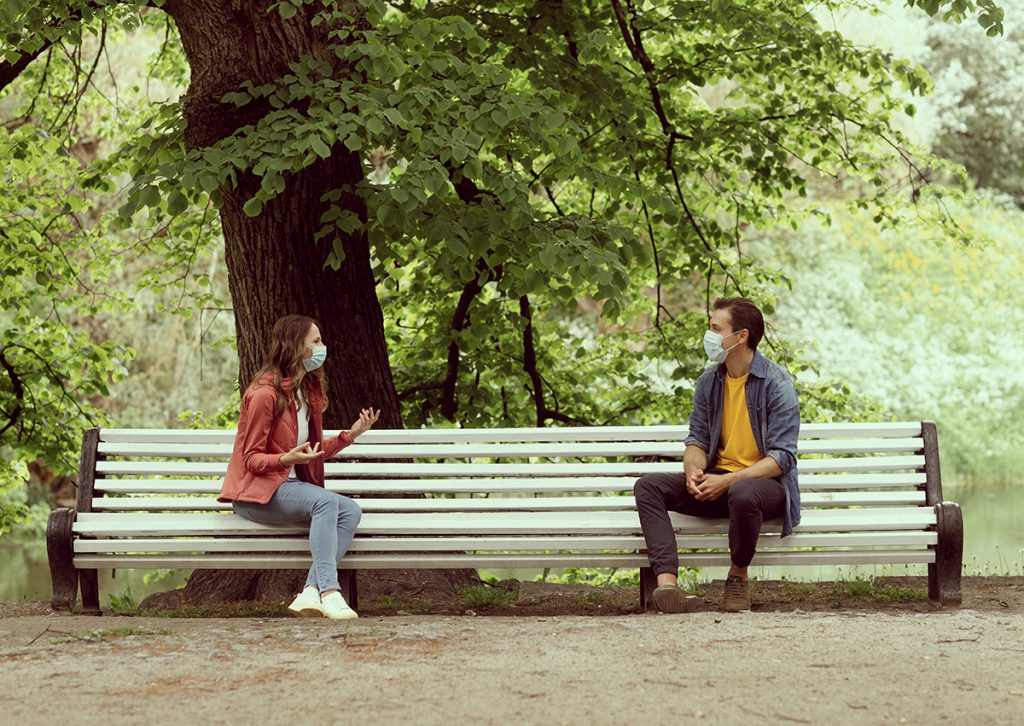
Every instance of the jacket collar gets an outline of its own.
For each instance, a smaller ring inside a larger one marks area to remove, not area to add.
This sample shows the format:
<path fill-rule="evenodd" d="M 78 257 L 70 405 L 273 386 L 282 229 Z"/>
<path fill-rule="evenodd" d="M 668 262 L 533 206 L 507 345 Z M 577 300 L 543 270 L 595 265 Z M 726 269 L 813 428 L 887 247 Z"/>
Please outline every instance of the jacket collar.
<path fill-rule="evenodd" d="M 755 350 L 753 359 L 751 363 L 750 374 L 762 379 L 767 378 L 768 368 L 767 359 L 761 354 L 759 350 Z M 716 371 L 716 376 L 719 381 L 723 380 L 727 372 L 727 368 L 725 363 L 717 364 Z"/>
<path fill-rule="evenodd" d="M 322 395 L 322 389 L 319 378 L 311 374 L 308 378 L 308 391 L 311 398 Z M 281 380 L 281 386 L 286 395 L 290 396 L 292 391 L 293 383 L 293 379 L 284 376 Z M 261 376 L 258 383 L 262 385 L 273 385 L 274 374 L 269 372 Z"/>

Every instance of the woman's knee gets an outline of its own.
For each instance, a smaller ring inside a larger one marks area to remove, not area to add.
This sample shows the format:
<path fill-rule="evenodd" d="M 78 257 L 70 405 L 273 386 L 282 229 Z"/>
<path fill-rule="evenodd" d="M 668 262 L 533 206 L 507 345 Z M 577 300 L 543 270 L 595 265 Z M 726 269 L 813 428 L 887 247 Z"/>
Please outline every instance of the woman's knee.
<path fill-rule="evenodd" d="M 353 526 L 357 525 L 361 521 L 362 513 L 362 509 L 356 501 L 348 497 L 338 494 L 337 497 L 339 504 L 339 522 L 343 520 L 350 521 Z"/>
<path fill-rule="evenodd" d="M 311 507 L 311 513 L 314 515 L 329 516 L 337 516 L 340 507 L 336 496 L 325 490 L 321 493 L 317 493 Z"/>

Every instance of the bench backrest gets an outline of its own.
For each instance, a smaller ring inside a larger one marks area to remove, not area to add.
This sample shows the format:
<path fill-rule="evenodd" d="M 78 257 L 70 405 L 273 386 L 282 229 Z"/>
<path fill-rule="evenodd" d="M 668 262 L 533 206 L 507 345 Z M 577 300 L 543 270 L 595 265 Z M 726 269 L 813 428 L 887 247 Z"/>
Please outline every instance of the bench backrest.
<path fill-rule="evenodd" d="M 687 426 L 648 426 L 644 427 L 602 427 L 370 431 L 325 466 L 328 488 L 360 499 L 364 511 L 494 511 L 511 509 L 572 511 L 594 508 L 593 497 L 602 496 L 601 508 L 632 508 L 632 483 L 646 472 L 680 472 Z M 215 502 L 233 445 L 234 430 L 91 429 L 84 435 L 78 511 L 230 511 L 230 505 Z M 802 427 L 798 458 L 803 508 L 931 505 L 942 500 L 935 426 L 929 422 L 872 424 L 806 424 Z"/>

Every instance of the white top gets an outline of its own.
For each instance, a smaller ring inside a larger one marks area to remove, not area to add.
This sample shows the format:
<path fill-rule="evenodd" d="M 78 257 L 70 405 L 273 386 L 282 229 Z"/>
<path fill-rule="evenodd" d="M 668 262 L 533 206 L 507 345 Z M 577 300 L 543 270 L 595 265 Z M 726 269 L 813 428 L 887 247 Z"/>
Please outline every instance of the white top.
<path fill-rule="evenodd" d="M 307 442 L 309 437 L 309 430 L 308 419 L 309 409 L 307 403 L 302 395 L 301 389 L 296 391 L 297 419 L 297 437 L 296 446 L 300 445 Z M 297 478 L 296 468 L 294 465 L 289 472 L 289 478 Z"/>

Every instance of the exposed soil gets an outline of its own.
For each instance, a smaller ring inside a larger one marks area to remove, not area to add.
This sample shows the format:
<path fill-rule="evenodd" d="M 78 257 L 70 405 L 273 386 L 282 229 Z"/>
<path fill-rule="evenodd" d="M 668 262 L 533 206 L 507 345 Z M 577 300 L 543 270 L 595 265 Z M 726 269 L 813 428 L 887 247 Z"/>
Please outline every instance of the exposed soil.
<path fill-rule="evenodd" d="M 305 722 L 394 724 L 637 723 L 699 720 L 705 723 L 965 723 L 1014 724 L 1024 722 L 1024 578 L 964 578 L 964 607 L 943 609 L 919 599 L 924 580 L 896 578 L 872 586 L 768 582 L 756 583 L 754 612 L 731 615 L 717 611 L 720 582 L 706 587 L 703 612 L 674 616 L 638 613 L 635 591 L 510 582 L 505 604 L 467 608 L 465 598 L 434 602 L 394 595 L 363 604 L 360 620 L 345 622 L 277 617 L 89 617 L 52 614 L 44 602 L 0 605 L 0 707 L 8 723 L 47 724 L 72 720 L 79 724 L 160 723 L 292 724 Z M 239 605 L 222 613 L 240 616 L 259 610 Z M 412 608 L 429 608 L 432 614 L 404 615 Z"/>

